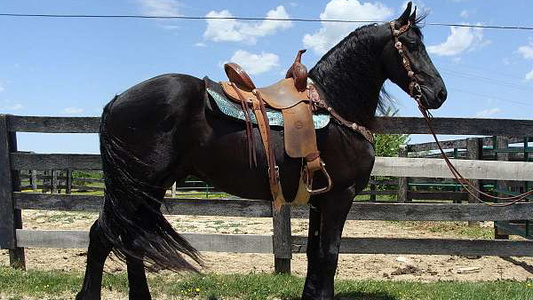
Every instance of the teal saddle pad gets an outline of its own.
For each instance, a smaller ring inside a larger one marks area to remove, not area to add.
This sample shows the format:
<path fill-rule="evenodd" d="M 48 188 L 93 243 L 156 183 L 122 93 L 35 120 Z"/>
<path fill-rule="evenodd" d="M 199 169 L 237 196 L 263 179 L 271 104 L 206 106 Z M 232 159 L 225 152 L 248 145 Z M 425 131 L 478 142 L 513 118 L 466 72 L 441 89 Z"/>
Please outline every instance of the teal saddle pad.
<path fill-rule="evenodd" d="M 246 121 L 245 115 L 241 105 L 227 98 L 220 85 L 206 77 L 204 80 L 206 83 L 206 89 L 209 96 L 209 100 L 207 106 L 209 110 L 220 113 L 233 119 L 244 121 Z M 284 123 L 283 117 L 281 111 L 268 108 L 266 108 L 266 113 L 269 120 L 269 125 L 283 127 Z M 313 114 L 314 129 L 320 129 L 325 127 L 329 124 L 330 118 L 330 114 L 320 113 Z M 250 108 L 249 115 L 253 124 L 258 124 L 254 114 Z"/>

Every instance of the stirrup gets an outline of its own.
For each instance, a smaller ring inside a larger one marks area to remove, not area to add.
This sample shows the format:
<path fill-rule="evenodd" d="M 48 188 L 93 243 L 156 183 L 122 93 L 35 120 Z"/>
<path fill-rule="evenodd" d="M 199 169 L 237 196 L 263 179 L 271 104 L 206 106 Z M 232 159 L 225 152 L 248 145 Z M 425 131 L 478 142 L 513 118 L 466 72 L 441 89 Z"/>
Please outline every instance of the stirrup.
<path fill-rule="evenodd" d="M 324 187 L 313 190 L 313 180 L 314 174 L 310 174 L 307 164 L 303 166 L 303 175 L 305 179 L 306 190 L 311 194 L 309 195 L 316 195 L 328 192 L 332 187 L 332 182 L 331 178 L 329 174 L 326 170 L 325 168 L 325 164 L 321 159 L 320 161 L 320 166 L 318 170 L 322 172 L 322 174 L 326 177 L 327 181 L 327 185 Z"/>

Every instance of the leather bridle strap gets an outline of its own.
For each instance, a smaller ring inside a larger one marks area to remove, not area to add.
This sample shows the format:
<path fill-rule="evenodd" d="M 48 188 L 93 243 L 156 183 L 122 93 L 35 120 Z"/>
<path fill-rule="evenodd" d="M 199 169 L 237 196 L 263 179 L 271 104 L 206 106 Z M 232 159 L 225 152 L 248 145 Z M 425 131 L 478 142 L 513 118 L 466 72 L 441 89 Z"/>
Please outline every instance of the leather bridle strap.
<path fill-rule="evenodd" d="M 500 207 L 504 206 L 508 206 L 524 200 L 533 195 L 533 190 L 518 195 L 507 197 L 502 197 L 494 196 L 482 191 L 478 188 L 472 185 L 471 182 L 464 178 L 458 171 L 444 152 L 436 135 L 430 121 L 430 115 L 427 108 L 421 103 L 422 94 L 420 85 L 412 68 L 411 63 L 406 54 L 405 48 L 399 39 L 400 35 L 408 31 L 408 30 L 411 25 L 410 21 L 396 30 L 397 23 L 394 21 L 390 21 L 390 26 L 394 41 L 394 46 L 397 50 L 402 60 L 402 64 L 405 69 L 410 80 L 409 87 L 409 94 L 417 103 L 431 134 L 435 140 L 441 154 L 451 172 L 455 178 L 467 192 L 467 193 L 480 202 L 487 205 Z M 490 199 L 510 201 L 505 203 L 492 203 L 482 200 L 477 194 L 482 195 Z"/>
<path fill-rule="evenodd" d="M 422 94 L 421 87 L 416 76 L 415 72 L 413 71 L 411 63 L 406 53 L 404 44 L 398 39 L 400 35 L 408 31 L 411 25 L 410 21 L 406 24 L 397 29 L 396 28 L 398 24 L 396 21 L 390 21 L 390 27 L 394 42 L 394 46 L 398 52 L 401 58 L 403 66 L 407 72 L 408 77 L 410 78 L 410 82 L 408 87 L 409 91 L 409 95 L 417 101 L 420 107 L 422 105 L 421 101 Z"/>

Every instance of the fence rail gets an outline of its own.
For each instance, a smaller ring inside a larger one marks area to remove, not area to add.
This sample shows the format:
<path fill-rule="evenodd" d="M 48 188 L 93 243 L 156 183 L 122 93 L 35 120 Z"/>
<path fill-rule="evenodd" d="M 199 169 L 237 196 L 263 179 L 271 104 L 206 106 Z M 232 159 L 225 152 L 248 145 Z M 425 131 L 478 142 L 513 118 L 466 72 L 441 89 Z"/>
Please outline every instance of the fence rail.
<path fill-rule="evenodd" d="M 100 155 L 69 154 L 38 154 L 16 152 L 16 132 L 77 133 L 97 133 L 100 118 L 0 116 L 0 248 L 10 249 L 12 262 L 24 263 L 23 247 L 87 247 L 88 238 L 87 231 L 39 231 L 23 229 L 19 211 L 26 209 L 99 211 L 103 196 L 19 193 L 20 182 L 18 170 L 80 169 L 101 170 Z M 290 253 L 303 253 L 306 248 L 306 237 L 291 236 L 289 217 L 305 218 L 309 215 L 306 207 L 284 208 L 280 214 L 274 213 L 270 202 L 244 199 L 234 200 L 181 199 L 167 198 L 166 214 L 255 217 L 273 217 L 274 235 L 244 235 L 184 234 L 200 251 L 217 251 L 273 253 L 277 263 L 290 268 Z M 476 204 L 438 203 L 363 203 L 355 202 L 347 219 L 358 220 L 375 220 L 474 221 L 488 220 L 505 221 L 530 218 L 533 214 L 533 203 L 523 203 L 501 208 Z M 344 238 L 341 249 L 342 253 L 460 254 L 466 255 L 533 256 L 532 241 L 429 239 L 350 238 Z M 505 136 L 516 137 L 533 136 L 533 121 L 448 118 L 440 118 L 432 120 L 437 134 Z M 466 177 L 474 179 L 515 180 L 533 181 L 533 164 L 522 162 L 463 160 L 454 160 L 456 165 Z M 403 177 L 419 177 L 452 178 L 441 162 L 431 159 L 399 158 L 377 158 L 373 176 L 398 176 L 400 184 Z M 422 118 L 378 118 L 376 133 L 421 134 L 429 133 Z M 418 193 L 407 189 L 399 192 L 414 195 Z M 417 197 L 430 197 L 419 192 Z"/>
<path fill-rule="evenodd" d="M 433 203 L 404 203 L 354 202 L 347 218 L 349 220 L 382 220 L 405 221 L 489 221 L 527 219 L 533 215 L 533 203 L 518 203 L 511 206 L 499 207 L 475 204 Z M 272 217 L 272 208 L 270 202 L 260 200 L 188 199 L 165 198 L 165 206 L 163 213 L 173 215 L 220 216 L 245 217 Z M 71 211 L 99 211 L 103 196 L 48 194 L 14 193 L 15 207 L 19 209 L 29 209 Z M 304 205 L 291 208 L 292 218 L 308 218 L 308 209 Z"/>

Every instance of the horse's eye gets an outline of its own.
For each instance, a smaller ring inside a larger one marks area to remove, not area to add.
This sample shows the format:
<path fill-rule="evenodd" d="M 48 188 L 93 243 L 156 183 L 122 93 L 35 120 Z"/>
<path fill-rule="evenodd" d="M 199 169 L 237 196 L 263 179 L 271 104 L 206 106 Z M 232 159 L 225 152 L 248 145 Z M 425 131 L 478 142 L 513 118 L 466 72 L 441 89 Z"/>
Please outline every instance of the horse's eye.
<path fill-rule="evenodd" d="M 407 46 L 410 51 L 411 50 L 416 50 L 418 48 L 418 44 L 416 40 L 412 40 L 407 43 Z"/>

